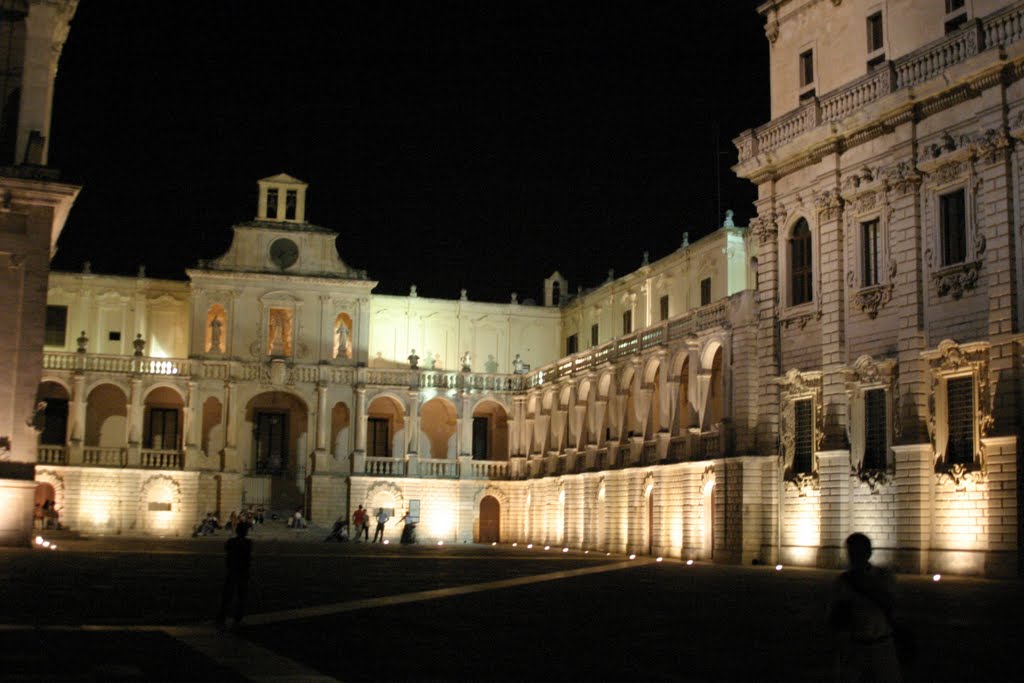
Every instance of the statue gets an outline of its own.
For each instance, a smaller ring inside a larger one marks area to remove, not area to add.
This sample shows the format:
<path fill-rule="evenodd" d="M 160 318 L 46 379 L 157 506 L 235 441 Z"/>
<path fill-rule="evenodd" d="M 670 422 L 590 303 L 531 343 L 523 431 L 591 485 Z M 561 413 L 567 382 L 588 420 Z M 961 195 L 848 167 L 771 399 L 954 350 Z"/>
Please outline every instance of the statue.
<path fill-rule="evenodd" d="M 733 219 L 734 213 L 732 210 L 727 210 L 725 213 L 725 218 L 722 227 L 728 228 L 735 227 Z"/>
<path fill-rule="evenodd" d="M 83 354 L 86 353 L 86 347 L 89 340 L 86 335 L 84 330 L 82 330 L 80 336 L 76 339 L 77 347 L 77 353 Z"/>
<path fill-rule="evenodd" d="M 525 369 L 525 365 L 521 358 L 519 354 L 516 354 L 512 362 L 513 370 L 514 374 L 524 374 Z"/>
<path fill-rule="evenodd" d="M 210 324 L 210 351 L 219 352 L 221 349 L 221 332 L 222 324 L 217 317 L 214 317 Z"/>
<path fill-rule="evenodd" d="M 137 358 L 143 356 L 145 344 L 146 344 L 145 340 L 142 337 L 141 333 L 138 333 L 135 339 L 132 343 L 134 348 L 134 354 Z"/>
<path fill-rule="evenodd" d="M 349 346 L 349 340 L 350 336 L 348 327 L 346 323 L 340 320 L 337 331 L 337 350 L 336 357 L 348 358 L 351 357 Z"/>
<path fill-rule="evenodd" d="M 471 353 L 467 350 L 461 358 L 462 372 L 471 372 Z"/>
<path fill-rule="evenodd" d="M 418 369 L 418 365 L 419 357 L 416 353 L 415 349 L 413 348 L 408 358 L 410 369 Z"/>

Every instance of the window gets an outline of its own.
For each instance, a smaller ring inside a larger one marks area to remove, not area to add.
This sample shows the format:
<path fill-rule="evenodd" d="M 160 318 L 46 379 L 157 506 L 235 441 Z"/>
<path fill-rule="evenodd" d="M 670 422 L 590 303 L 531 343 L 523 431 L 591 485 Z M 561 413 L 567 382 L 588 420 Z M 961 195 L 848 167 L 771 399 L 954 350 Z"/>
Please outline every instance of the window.
<path fill-rule="evenodd" d="M 700 305 L 705 306 L 711 303 L 711 278 L 703 278 L 700 283 Z"/>
<path fill-rule="evenodd" d="M 887 423 L 886 397 L 884 389 L 872 389 L 864 392 L 864 452 L 863 465 L 864 469 L 884 469 L 887 465 Z"/>
<path fill-rule="evenodd" d="M 810 302 L 812 298 L 812 279 L 813 271 L 812 260 L 811 237 L 809 226 L 806 220 L 800 219 L 794 227 L 790 241 L 790 303 L 794 306 Z"/>
<path fill-rule="evenodd" d="M 566 340 L 566 355 L 570 355 L 574 354 L 578 352 L 578 334 L 573 334 L 568 336 Z"/>
<path fill-rule="evenodd" d="M 815 94 L 814 84 L 815 80 L 814 69 L 813 50 L 808 50 L 800 54 L 799 59 L 799 63 L 800 93 L 799 98 L 801 104 L 809 100 L 814 98 Z"/>
<path fill-rule="evenodd" d="M 285 220 L 295 220 L 297 208 L 297 190 L 287 190 L 286 193 Z"/>
<path fill-rule="evenodd" d="M 596 323 L 591 325 L 591 346 L 597 346 L 599 342 L 599 325 Z"/>
<path fill-rule="evenodd" d="M 946 462 L 952 464 L 960 463 L 971 464 L 974 460 L 974 416 L 973 393 L 973 377 L 948 378 L 946 385 L 947 395 L 948 441 L 946 447 Z"/>
<path fill-rule="evenodd" d="M 45 340 L 44 342 L 46 346 L 65 346 L 66 340 L 67 318 L 67 306 L 55 306 L 49 305 L 46 307 L 45 328 Z"/>
<path fill-rule="evenodd" d="M 799 473 L 808 473 L 813 471 L 813 429 L 812 418 L 813 412 L 811 398 L 794 401 L 794 448 L 793 471 Z"/>
<path fill-rule="evenodd" d="M 266 198 L 267 200 L 266 217 L 274 219 L 277 218 L 278 208 L 278 190 L 274 188 L 270 188 L 267 192 Z"/>
<path fill-rule="evenodd" d="M 968 20 L 966 4 L 965 0 L 946 0 L 945 4 L 946 14 L 944 26 L 946 35 L 952 33 L 960 29 Z"/>
<path fill-rule="evenodd" d="M 552 283 L 552 298 L 551 300 L 552 306 L 559 306 L 561 301 L 560 290 L 560 283 L 556 281 Z"/>
<path fill-rule="evenodd" d="M 942 266 L 965 262 L 967 253 L 966 222 L 964 189 L 939 196 Z"/>
<path fill-rule="evenodd" d="M 150 408 L 146 434 L 143 447 L 158 450 L 176 450 L 178 446 L 178 431 L 179 413 L 178 409 Z"/>
<path fill-rule="evenodd" d="M 367 421 L 367 455 L 370 457 L 390 457 L 389 426 L 389 420 L 386 418 L 369 417 Z"/>
<path fill-rule="evenodd" d="M 630 334 L 632 331 L 632 310 L 623 312 L 622 320 L 623 334 Z"/>
<path fill-rule="evenodd" d="M 879 263 L 880 259 L 879 244 L 879 220 L 876 219 L 861 223 L 862 255 L 862 286 L 867 287 L 879 284 Z"/>
<path fill-rule="evenodd" d="M 108 331 L 108 341 L 121 341 L 121 331 Z"/>
<path fill-rule="evenodd" d="M 868 59 L 867 66 L 869 72 L 885 62 L 883 18 L 881 12 L 877 12 L 867 17 L 867 49 Z"/>
<path fill-rule="evenodd" d="M 664 295 L 660 297 L 660 320 L 664 321 L 669 318 L 669 295 Z"/>

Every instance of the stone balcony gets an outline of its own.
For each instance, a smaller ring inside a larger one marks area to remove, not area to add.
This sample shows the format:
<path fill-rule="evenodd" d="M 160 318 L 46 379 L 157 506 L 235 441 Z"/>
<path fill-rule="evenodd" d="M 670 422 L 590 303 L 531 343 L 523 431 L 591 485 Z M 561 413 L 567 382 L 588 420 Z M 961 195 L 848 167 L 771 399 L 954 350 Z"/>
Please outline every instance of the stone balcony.
<path fill-rule="evenodd" d="M 965 24 L 961 29 L 896 60 L 887 62 L 864 76 L 833 91 L 822 95 L 758 128 L 743 132 L 735 139 L 740 165 L 760 156 L 779 149 L 809 132 L 824 128 L 824 138 L 833 132 L 832 124 L 853 116 L 866 106 L 894 93 L 923 83 L 983 52 L 1024 40 L 1024 2 L 1016 2 L 1000 11 Z"/>

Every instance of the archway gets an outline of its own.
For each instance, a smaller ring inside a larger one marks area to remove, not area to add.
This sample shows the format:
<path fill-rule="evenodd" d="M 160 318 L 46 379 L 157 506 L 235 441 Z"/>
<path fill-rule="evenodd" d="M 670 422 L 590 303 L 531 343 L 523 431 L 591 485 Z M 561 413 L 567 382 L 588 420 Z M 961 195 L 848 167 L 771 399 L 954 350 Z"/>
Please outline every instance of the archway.
<path fill-rule="evenodd" d="M 44 418 L 39 438 L 40 445 L 63 446 L 67 443 L 68 427 L 69 405 L 70 396 L 66 388 L 57 382 L 45 381 L 39 384 L 37 392 L 37 402 L 45 402 Z"/>
<path fill-rule="evenodd" d="M 223 408 L 221 402 L 215 397 L 208 397 L 203 403 L 202 409 L 201 438 L 201 448 L 207 457 L 221 453 L 224 445 Z"/>
<path fill-rule="evenodd" d="M 446 399 L 440 398 L 434 398 L 424 403 L 421 409 L 420 429 L 422 434 L 420 448 L 426 446 L 429 450 L 429 457 L 435 459 L 455 458 L 456 452 L 456 446 L 455 442 L 458 423 L 457 413 L 454 405 Z"/>
<path fill-rule="evenodd" d="M 37 482 L 35 493 L 35 519 L 43 528 L 56 527 L 57 523 L 56 500 L 56 491 L 54 486 L 50 483 L 49 482 Z"/>
<path fill-rule="evenodd" d="M 258 394 L 247 402 L 245 412 L 245 421 L 253 436 L 248 463 L 249 470 L 252 474 L 268 476 L 270 491 L 270 506 L 276 510 L 293 510 L 304 503 L 304 495 L 308 449 L 307 445 L 308 411 L 306 404 L 297 396 L 284 392 L 272 391 Z"/>
<path fill-rule="evenodd" d="M 335 458 L 339 458 L 347 456 L 351 449 L 349 441 L 350 415 L 348 406 L 343 402 L 338 402 L 332 407 L 331 422 L 331 435 L 330 448 L 332 453 Z"/>
<path fill-rule="evenodd" d="M 482 498 L 480 504 L 479 529 L 479 543 L 491 543 L 500 542 L 500 502 L 493 496 L 489 495 Z"/>
<path fill-rule="evenodd" d="M 391 396 L 378 396 L 370 402 L 367 412 L 366 453 L 368 457 L 403 457 L 405 453 L 404 444 L 404 429 L 405 425 L 403 404 Z M 393 448 L 397 441 L 399 448 Z"/>
<path fill-rule="evenodd" d="M 509 455 L 508 424 L 507 413 L 501 404 L 492 400 L 483 400 L 473 410 L 472 447 L 472 458 L 483 460 L 507 460 Z"/>
<path fill-rule="evenodd" d="M 175 391 L 167 387 L 157 387 L 146 395 L 144 404 L 143 441 L 143 448 L 149 450 L 177 451 L 181 448 L 182 436 L 182 414 L 184 402 L 181 396 Z"/>
<path fill-rule="evenodd" d="M 88 395 L 86 409 L 85 446 L 106 448 L 123 447 L 127 442 L 127 396 L 121 388 L 112 384 L 100 384 L 91 390 Z"/>

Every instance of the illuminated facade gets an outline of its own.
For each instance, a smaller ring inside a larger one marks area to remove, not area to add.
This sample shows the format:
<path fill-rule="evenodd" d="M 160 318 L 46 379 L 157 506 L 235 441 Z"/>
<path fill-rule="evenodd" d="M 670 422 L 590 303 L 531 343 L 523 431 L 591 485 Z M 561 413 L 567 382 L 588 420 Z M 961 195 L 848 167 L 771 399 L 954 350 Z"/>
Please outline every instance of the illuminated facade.
<path fill-rule="evenodd" d="M 36 435 L 33 424 L 43 342 L 43 316 L 49 261 L 79 188 L 59 182 L 58 171 L 47 167 L 52 97 L 58 62 L 77 2 L 73 0 L 26 0 L 4 3 L 0 18 L 0 155 L 0 298 L 4 303 L 4 323 L 0 328 L 0 438 L 0 544 L 27 544 L 31 532 L 36 488 L 32 481 L 32 462 L 35 457 Z"/>
<path fill-rule="evenodd" d="M 1010 574 L 1017 570 L 1019 522 L 1020 334 L 1022 326 L 1020 219 L 1022 147 L 1024 136 L 1024 3 L 993 0 L 779 0 L 761 4 L 770 52 L 772 120 L 736 138 L 739 159 L 734 171 L 758 185 L 757 215 L 749 227 L 757 251 L 759 318 L 758 451 L 782 451 L 781 549 L 783 561 L 836 563 L 845 534 L 857 530 L 869 533 L 882 555 L 904 570 Z"/>
<path fill-rule="evenodd" d="M 376 283 L 338 258 L 335 233 L 305 222 L 305 184 L 284 174 L 261 180 L 256 220 L 236 226 L 229 252 L 188 272 L 188 283 L 70 273 L 51 276 L 41 397 L 48 400 L 36 478 L 52 486 L 67 523 L 88 532 L 185 534 L 203 513 L 264 504 L 282 512 L 302 504 L 316 522 L 327 523 L 361 505 L 417 515 L 423 541 L 516 542 L 749 563 L 753 560 L 827 566 L 840 565 L 843 538 L 855 529 L 870 534 L 882 559 L 903 570 L 1012 575 L 1018 563 L 1021 292 L 1024 258 L 1018 245 L 1024 104 L 1024 3 L 940 0 L 774 0 L 761 6 L 771 55 L 772 121 L 739 135 L 737 173 L 758 185 L 757 216 L 746 229 L 726 223 L 710 235 L 596 288 L 573 293 L 559 272 L 544 281 L 543 305 L 445 300 L 372 294 Z"/>

